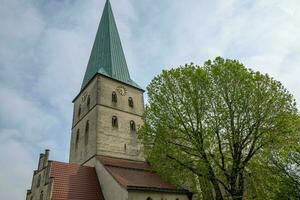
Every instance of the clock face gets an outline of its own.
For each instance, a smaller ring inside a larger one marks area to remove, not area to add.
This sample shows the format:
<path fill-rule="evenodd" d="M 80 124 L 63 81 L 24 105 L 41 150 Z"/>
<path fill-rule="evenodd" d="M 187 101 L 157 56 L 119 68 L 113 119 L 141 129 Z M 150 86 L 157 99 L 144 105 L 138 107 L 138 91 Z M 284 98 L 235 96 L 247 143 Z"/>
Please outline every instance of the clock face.
<path fill-rule="evenodd" d="M 82 96 L 82 102 L 84 102 L 86 100 L 87 96 L 87 92 L 85 92 Z"/>
<path fill-rule="evenodd" d="M 116 91 L 122 95 L 123 96 L 125 96 L 127 92 L 126 88 L 123 86 L 118 86 L 116 89 Z"/>

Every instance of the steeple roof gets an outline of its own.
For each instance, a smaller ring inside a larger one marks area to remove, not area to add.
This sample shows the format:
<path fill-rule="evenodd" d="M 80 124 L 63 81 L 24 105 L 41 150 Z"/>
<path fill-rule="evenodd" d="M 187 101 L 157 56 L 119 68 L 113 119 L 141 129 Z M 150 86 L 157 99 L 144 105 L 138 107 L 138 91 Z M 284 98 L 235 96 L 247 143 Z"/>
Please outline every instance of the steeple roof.
<path fill-rule="evenodd" d="M 90 57 L 85 74 L 82 84 L 82 90 L 90 80 L 98 73 L 111 78 L 125 83 L 137 88 L 140 88 L 130 77 L 126 61 L 121 42 L 114 17 L 112 10 L 111 5 L 109 0 L 107 0 L 105 5 L 101 19 L 96 36 Z"/>

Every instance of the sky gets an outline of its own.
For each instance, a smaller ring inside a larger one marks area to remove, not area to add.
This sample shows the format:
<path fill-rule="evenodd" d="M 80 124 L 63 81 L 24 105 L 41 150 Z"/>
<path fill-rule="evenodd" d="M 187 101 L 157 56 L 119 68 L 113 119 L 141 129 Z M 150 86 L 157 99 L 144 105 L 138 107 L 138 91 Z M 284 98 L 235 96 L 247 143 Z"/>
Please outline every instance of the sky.
<path fill-rule="evenodd" d="M 33 170 L 37 168 L 38 157 L 46 148 L 50 149 L 50 159 L 68 162 L 73 104 L 72 100 L 79 92 L 84 73 L 89 57 L 104 5 L 104 0 L 0 0 L 0 165 L 0 199 L 25 200 L 26 190 L 30 188 Z M 300 0 L 294 0 L 162 0 L 158 1 L 148 0 L 111 0 L 112 6 L 132 79 L 144 88 L 149 84 L 152 78 L 163 70 L 193 62 L 202 65 L 206 60 L 221 56 L 225 58 L 238 59 L 247 67 L 269 74 L 281 82 L 294 96 L 300 104 Z"/>

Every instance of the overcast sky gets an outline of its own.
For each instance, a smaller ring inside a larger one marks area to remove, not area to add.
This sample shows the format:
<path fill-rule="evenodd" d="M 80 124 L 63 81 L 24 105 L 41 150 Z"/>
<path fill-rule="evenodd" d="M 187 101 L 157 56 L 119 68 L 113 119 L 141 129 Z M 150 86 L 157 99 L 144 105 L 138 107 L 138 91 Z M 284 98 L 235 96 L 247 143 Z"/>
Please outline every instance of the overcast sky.
<path fill-rule="evenodd" d="M 70 133 L 72 116 L 72 99 L 78 94 L 104 5 L 104 0 L 0 0 L 0 175 L 0 199 L 25 200 L 26 190 L 30 188 L 33 170 L 37 168 L 38 155 L 47 148 L 51 149 L 50 156 L 52 160 L 68 161 Z M 249 67 L 271 75 L 284 84 L 300 104 L 300 0 L 158 0 L 110 0 L 114 12 L 130 72 L 133 79 L 140 85 L 145 88 L 152 78 L 162 70 L 192 62 L 201 65 L 204 61 L 220 56 L 239 60 Z"/>

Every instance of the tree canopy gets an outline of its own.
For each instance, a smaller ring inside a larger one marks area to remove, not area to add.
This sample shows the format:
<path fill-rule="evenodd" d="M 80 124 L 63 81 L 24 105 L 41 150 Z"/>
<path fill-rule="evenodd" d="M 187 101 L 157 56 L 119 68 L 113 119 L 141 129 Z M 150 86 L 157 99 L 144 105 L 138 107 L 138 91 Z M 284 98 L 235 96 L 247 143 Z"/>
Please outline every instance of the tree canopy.
<path fill-rule="evenodd" d="M 139 134 L 144 143 L 146 157 L 156 170 L 168 179 L 179 185 L 188 187 L 199 193 L 199 198 L 220 200 L 227 199 L 245 199 L 258 198 L 260 188 L 257 188 L 258 184 L 264 185 L 263 181 L 256 175 L 273 165 L 269 160 L 273 157 L 287 157 L 289 151 L 297 147 L 299 140 L 299 116 L 294 98 L 281 83 L 268 75 L 248 69 L 236 60 L 226 60 L 219 57 L 214 60 L 205 62 L 203 67 L 191 64 L 164 71 L 153 79 L 147 88 L 149 100 L 144 116 L 144 126 L 140 129 Z"/>

